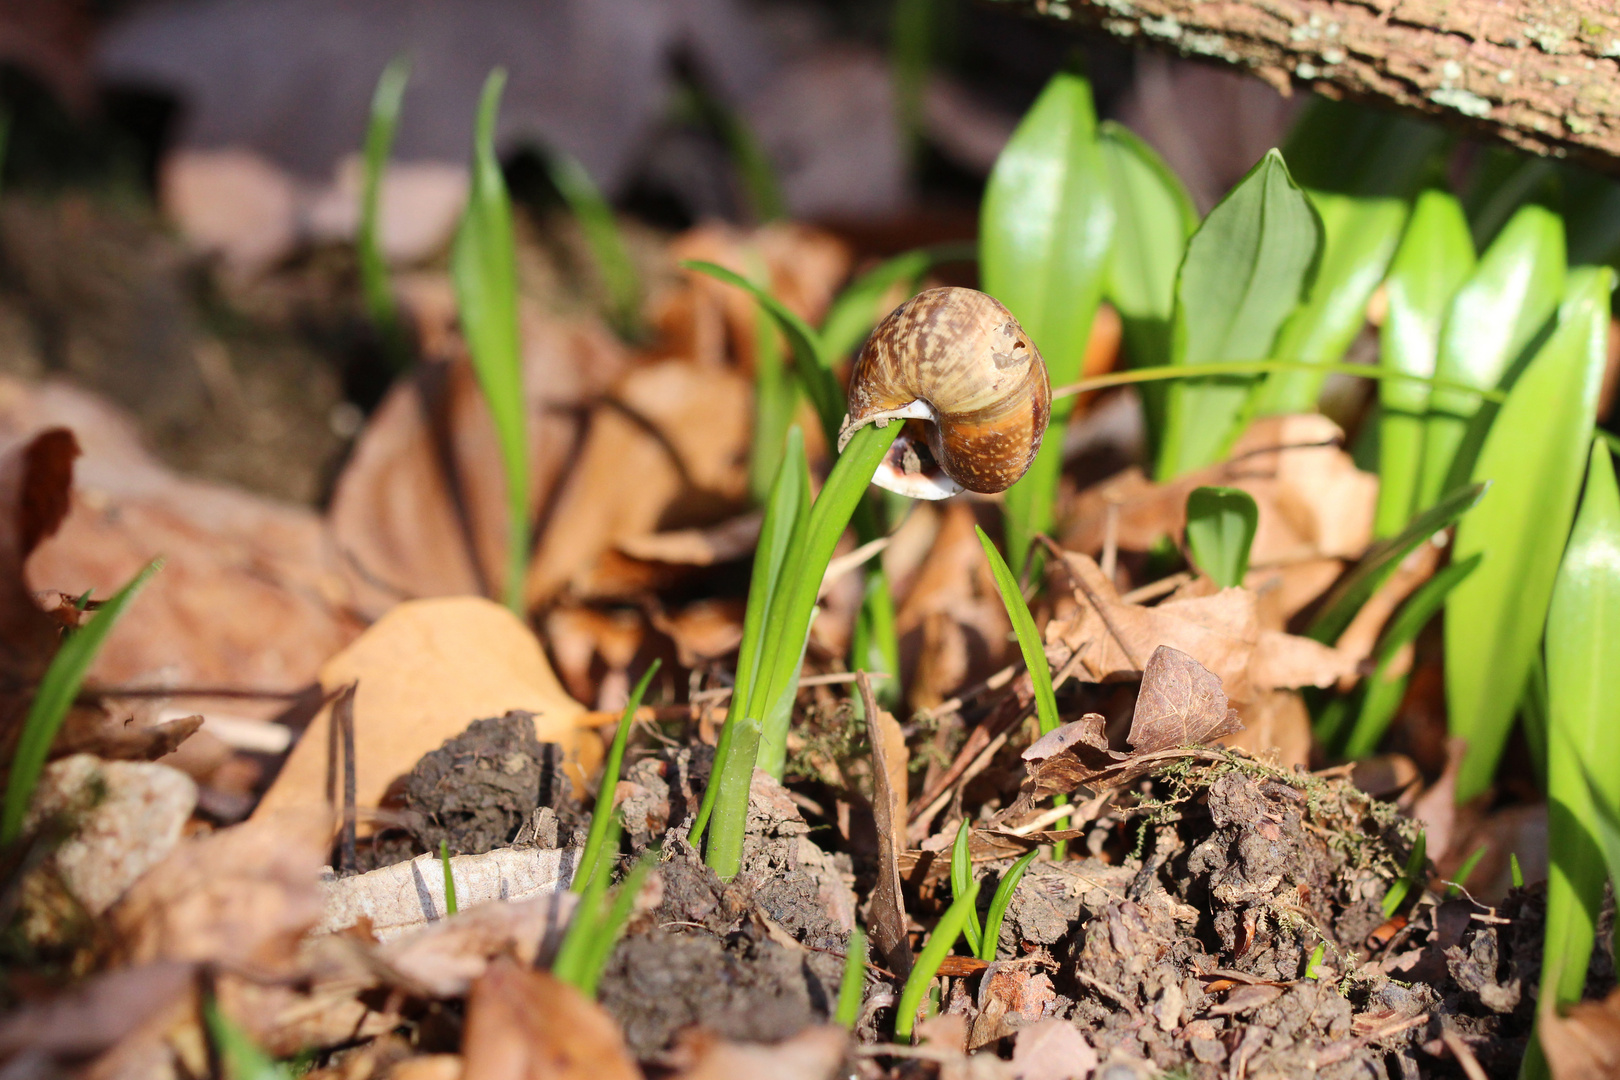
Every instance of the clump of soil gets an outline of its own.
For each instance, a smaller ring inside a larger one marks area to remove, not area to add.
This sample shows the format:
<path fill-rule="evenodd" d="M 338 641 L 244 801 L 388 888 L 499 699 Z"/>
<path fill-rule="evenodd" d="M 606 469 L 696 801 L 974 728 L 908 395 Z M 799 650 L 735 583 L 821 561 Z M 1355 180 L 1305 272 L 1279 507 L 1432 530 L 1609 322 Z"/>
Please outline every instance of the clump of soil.
<path fill-rule="evenodd" d="M 561 747 L 537 741 L 532 713 L 514 710 L 501 717 L 476 720 L 463 733 L 422 758 L 396 785 L 388 800 L 395 826 L 378 835 L 358 853 L 361 870 L 370 870 L 438 849 L 442 840 L 452 854 L 480 854 L 511 843 L 527 825 L 530 841 L 553 847 L 570 838 L 568 833 L 588 825 L 589 817 L 576 805 L 561 769 Z"/>

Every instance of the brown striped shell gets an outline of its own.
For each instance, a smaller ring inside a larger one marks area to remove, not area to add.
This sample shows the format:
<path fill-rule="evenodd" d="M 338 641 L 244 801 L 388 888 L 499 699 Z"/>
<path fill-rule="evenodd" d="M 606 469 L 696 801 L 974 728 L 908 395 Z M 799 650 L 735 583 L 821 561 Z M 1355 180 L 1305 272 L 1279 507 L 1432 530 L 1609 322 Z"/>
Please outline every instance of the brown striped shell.
<path fill-rule="evenodd" d="M 1045 363 L 1011 312 L 988 294 L 965 288 L 935 288 L 920 293 L 888 315 L 873 332 L 854 365 L 840 449 L 858 427 L 900 419 L 907 424 L 873 481 L 881 486 L 917 498 L 944 498 L 964 489 L 987 494 L 1005 490 L 1025 473 L 1038 451 L 1050 416 L 1050 390 Z"/>

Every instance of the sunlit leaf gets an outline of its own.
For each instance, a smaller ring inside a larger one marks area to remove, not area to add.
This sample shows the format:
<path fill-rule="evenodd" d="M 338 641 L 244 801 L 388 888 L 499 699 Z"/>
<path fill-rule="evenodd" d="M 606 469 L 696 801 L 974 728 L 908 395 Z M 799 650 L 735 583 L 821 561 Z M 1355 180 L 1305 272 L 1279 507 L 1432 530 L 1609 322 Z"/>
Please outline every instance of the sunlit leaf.
<path fill-rule="evenodd" d="M 1442 128 L 1347 102 L 1316 98 L 1293 128 L 1283 152 L 1296 181 L 1304 188 L 1321 218 L 1325 232 L 1319 270 L 1306 297 L 1281 330 L 1271 354 L 1274 358 L 1318 363 L 1339 361 L 1364 323 L 1368 299 L 1383 278 L 1400 237 L 1414 194 L 1446 139 Z M 1314 409 L 1326 375 L 1307 371 L 1272 374 L 1257 388 L 1254 409 L 1260 414 L 1302 412 Z"/>
<path fill-rule="evenodd" d="M 395 136 L 410 71 L 409 57 L 399 55 L 386 66 L 374 91 L 364 149 L 360 220 L 356 241 L 356 251 L 362 289 L 368 313 L 380 336 L 389 359 L 398 369 L 410 363 L 409 347 L 400 324 L 387 263 L 380 240 L 381 188 Z"/>
<path fill-rule="evenodd" d="M 1573 272 L 1559 324 L 1517 382 L 1491 428 L 1474 470 L 1474 479 L 1493 483 L 1488 496 L 1458 525 L 1453 560 L 1483 552 L 1481 566 L 1453 592 L 1446 606 L 1444 671 L 1451 731 L 1469 743 L 1457 784 L 1457 798 L 1463 802 L 1489 787 L 1537 648 L 1580 487 L 1606 356 L 1612 272 L 1589 268 Z"/>
<path fill-rule="evenodd" d="M 980 220 L 980 267 L 982 287 L 1008 307 L 1040 350 L 1054 386 L 1078 379 L 1100 293 L 1115 218 L 1100 152 L 1090 85 L 1081 75 L 1062 71 L 1052 78 L 998 157 L 987 185 Z M 1021 572 L 1033 536 L 1051 531 L 1064 425 L 1075 400 L 1071 397 L 1052 402 L 1051 432 L 1025 476 L 1006 493 L 1004 511 L 1007 545 L 1012 565 Z"/>
<path fill-rule="evenodd" d="M 1475 253 L 1461 205 L 1451 193 L 1432 188 L 1420 194 L 1386 280 L 1387 311 L 1381 331 L 1382 365 L 1392 370 L 1427 377 L 1435 374 L 1442 326 L 1453 296 L 1474 269 Z M 1384 537 L 1398 530 L 1417 510 L 1417 486 L 1422 464 L 1424 434 L 1430 391 L 1428 384 L 1402 379 L 1380 380 L 1379 461 L 1380 486 L 1373 535 Z"/>
<path fill-rule="evenodd" d="M 1311 282 L 1321 244 L 1322 223 L 1274 149 L 1214 208 L 1191 239 L 1178 277 L 1172 339 L 1172 362 L 1191 367 L 1206 363 L 1260 359 L 1269 355 L 1279 329 Z M 1217 462 L 1236 439 L 1256 378 L 1225 376 L 1181 380 L 1170 385 L 1165 432 L 1156 469 L 1162 480 Z"/>
<path fill-rule="evenodd" d="M 1247 571 L 1250 551 L 1258 523 L 1258 507 L 1253 497 L 1242 489 L 1205 486 L 1197 488 L 1189 494 L 1187 504 L 1186 542 L 1193 563 L 1223 588 L 1240 586 Z"/>
<path fill-rule="evenodd" d="M 1441 338 L 1435 374 L 1441 379 L 1481 388 L 1502 386 L 1554 313 L 1565 290 L 1565 250 L 1562 224 L 1557 216 L 1540 205 L 1526 205 L 1518 211 L 1481 258 L 1477 268 L 1453 299 Z M 1472 474 L 1474 462 L 1496 410 L 1471 393 L 1435 387 L 1430 396 L 1417 505 L 1425 506 Z"/>
<path fill-rule="evenodd" d="M 1616 703 L 1620 701 L 1620 496 L 1608 447 L 1592 444 L 1584 495 L 1559 568 L 1547 616 L 1545 644 L 1548 686 L 1548 839 L 1549 871 L 1543 972 L 1559 971 L 1555 984 L 1544 975 L 1542 990 L 1562 1005 L 1581 999 L 1608 877 L 1602 826 L 1620 812 L 1620 744 L 1613 727 Z"/>

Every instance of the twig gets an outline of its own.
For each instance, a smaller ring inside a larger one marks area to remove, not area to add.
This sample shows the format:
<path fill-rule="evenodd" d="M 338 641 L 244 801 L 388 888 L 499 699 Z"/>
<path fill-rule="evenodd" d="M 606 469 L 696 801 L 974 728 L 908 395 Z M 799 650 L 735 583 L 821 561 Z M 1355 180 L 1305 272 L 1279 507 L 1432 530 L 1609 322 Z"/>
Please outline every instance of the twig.
<path fill-rule="evenodd" d="M 355 753 L 354 700 L 358 685 L 355 680 L 342 689 L 332 707 L 332 722 L 341 732 L 343 752 L 343 819 L 340 867 L 344 872 L 353 871 L 357 865 L 356 844 L 356 774 Z"/>

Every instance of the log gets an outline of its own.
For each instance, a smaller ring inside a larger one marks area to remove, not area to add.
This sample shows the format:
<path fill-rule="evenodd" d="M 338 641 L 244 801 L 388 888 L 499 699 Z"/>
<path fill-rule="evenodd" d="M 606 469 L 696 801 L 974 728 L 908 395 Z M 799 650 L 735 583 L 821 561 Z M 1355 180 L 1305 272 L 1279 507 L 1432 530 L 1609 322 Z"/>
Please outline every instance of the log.
<path fill-rule="evenodd" d="M 1386 105 L 1441 121 L 1477 135 L 1493 136 L 1534 154 L 1578 159 L 1611 173 L 1620 172 L 1620 10 L 1612 0 L 984 0 L 990 7 L 1021 10 L 1035 17 L 1107 35 L 1124 44 L 1156 47 L 1184 56 L 1233 66 L 1262 78 L 1285 93 L 1303 86 L 1329 96 Z"/>

